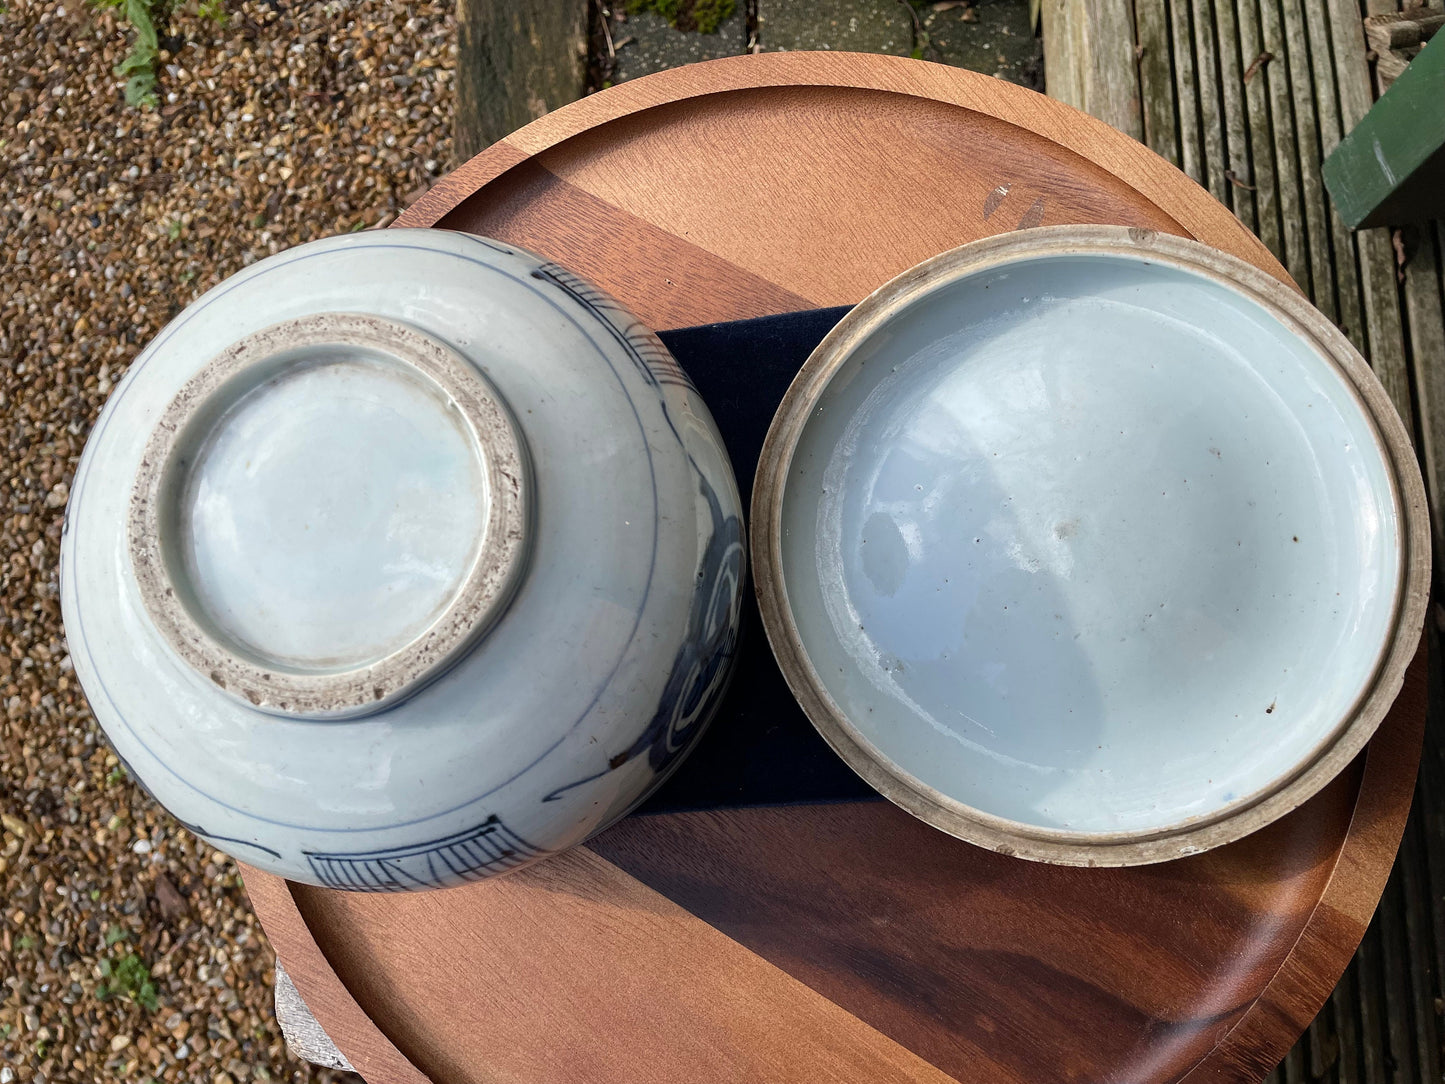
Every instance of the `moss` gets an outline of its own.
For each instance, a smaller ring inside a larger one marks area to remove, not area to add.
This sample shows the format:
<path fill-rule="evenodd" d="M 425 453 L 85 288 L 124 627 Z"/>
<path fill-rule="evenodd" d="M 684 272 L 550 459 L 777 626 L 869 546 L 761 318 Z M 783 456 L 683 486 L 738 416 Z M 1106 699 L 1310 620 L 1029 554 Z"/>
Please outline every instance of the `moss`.
<path fill-rule="evenodd" d="M 627 10 L 633 14 L 645 11 L 655 11 L 671 25 L 680 31 L 694 31 L 711 34 L 716 33 L 721 24 L 734 14 L 736 0 L 627 0 Z"/>

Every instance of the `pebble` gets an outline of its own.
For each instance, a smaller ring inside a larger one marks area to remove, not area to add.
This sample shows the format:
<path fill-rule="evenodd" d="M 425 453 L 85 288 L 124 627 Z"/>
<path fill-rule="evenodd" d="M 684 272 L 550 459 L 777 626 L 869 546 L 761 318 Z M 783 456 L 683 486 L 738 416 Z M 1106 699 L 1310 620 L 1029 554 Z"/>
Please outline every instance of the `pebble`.
<path fill-rule="evenodd" d="M 59 616 L 58 554 L 62 521 L 80 451 L 103 403 L 144 345 L 185 305 L 235 271 L 293 244 L 384 222 L 438 178 L 451 160 L 455 26 L 452 0 L 332 0 L 310 4 L 225 0 L 223 24 L 201 18 L 194 4 L 178 5 L 162 37 L 158 110 L 128 108 L 114 69 L 128 54 L 132 33 L 115 6 L 50 0 L 0 2 L 0 46 L 8 76 L 0 102 L 0 146 L 6 179 L 0 203 L 0 555 L 0 941 L 0 1084 L 150 1079 L 158 1084 L 355 1083 L 360 1078 L 298 1062 L 286 1051 L 272 1009 L 272 957 L 232 862 L 180 828 L 122 771 L 99 733 L 75 679 Z M 131 954 L 148 967 L 158 1007 L 152 1012 L 118 989 L 99 997 L 103 960 L 114 965 Z"/>

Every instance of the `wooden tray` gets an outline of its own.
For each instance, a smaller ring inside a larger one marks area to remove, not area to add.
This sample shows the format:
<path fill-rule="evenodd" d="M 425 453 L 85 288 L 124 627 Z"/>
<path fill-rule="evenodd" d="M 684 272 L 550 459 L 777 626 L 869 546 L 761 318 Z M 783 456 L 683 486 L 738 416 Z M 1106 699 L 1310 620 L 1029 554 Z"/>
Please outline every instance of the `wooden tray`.
<path fill-rule="evenodd" d="M 1274 826 L 1228 848 L 1185 861 L 1128 870 L 1074 870 L 1015 861 L 959 843 L 882 802 L 744 808 L 631 817 L 578 850 L 496 882 L 416 896 L 366 896 L 319 890 L 247 871 L 251 899 L 286 968 L 325 1030 L 370 1083 L 511 1081 L 520 1084 L 890 1081 L 1255 1080 L 1275 1064 L 1323 1003 L 1360 939 L 1383 889 L 1405 821 L 1421 746 L 1425 699 L 1422 655 L 1368 752 L 1314 800 Z M 1228 212 L 1173 167 L 1102 123 L 1034 93 L 968 72 L 895 58 L 838 54 L 777 54 L 735 58 L 663 73 L 587 98 L 529 125 L 454 171 L 396 222 L 470 230 L 534 248 L 592 277 L 658 329 L 853 302 L 905 267 L 964 241 L 1033 224 L 1118 222 L 1194 236 L 1287 278 L 1275 260 Z"/>

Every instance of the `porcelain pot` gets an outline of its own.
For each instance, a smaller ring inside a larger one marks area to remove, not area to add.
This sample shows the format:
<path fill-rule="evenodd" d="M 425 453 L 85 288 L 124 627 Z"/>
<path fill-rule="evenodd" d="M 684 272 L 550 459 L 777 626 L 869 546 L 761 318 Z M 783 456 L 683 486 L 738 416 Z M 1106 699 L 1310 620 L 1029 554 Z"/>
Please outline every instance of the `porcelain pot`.
<path fill-rule="evenodd" d="M 472 235 L 430 230 L 386 230 L 318 241 L 272 257 L 223 282 L 181 313 L 133 364 L 96 423 L 73 484 L 62 548 L 62 602 L 69 649 L 92 710 L 132 774 L 187 827 L 248 864 L 300 881 L 342 889 L 399 890 L 449 886 L 506 871 L 582 841 L 632 808 L 674 768 L 702 730 L 724 687 L 735 650 L 745 561 L 741 508 L 727 453 L 700 397 L 657 338 L 607 295 L 542 257 Z"/>

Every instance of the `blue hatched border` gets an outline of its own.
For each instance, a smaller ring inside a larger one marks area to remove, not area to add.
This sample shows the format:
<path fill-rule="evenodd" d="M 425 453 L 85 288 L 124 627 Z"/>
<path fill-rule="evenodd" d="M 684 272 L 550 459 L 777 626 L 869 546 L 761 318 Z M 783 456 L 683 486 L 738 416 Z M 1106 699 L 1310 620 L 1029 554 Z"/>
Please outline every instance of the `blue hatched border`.
<path fill-rule="evenodd" d="M 303 851 L 309 867 L 319 882 L 332 889 L 383 892 L 397 892 L 478 881 L 530 862 L 551 852 L 528 843 L 493 814 L 481 824 L 443 838 L 413 845 L 362 852 L 329 853 Z"/>

